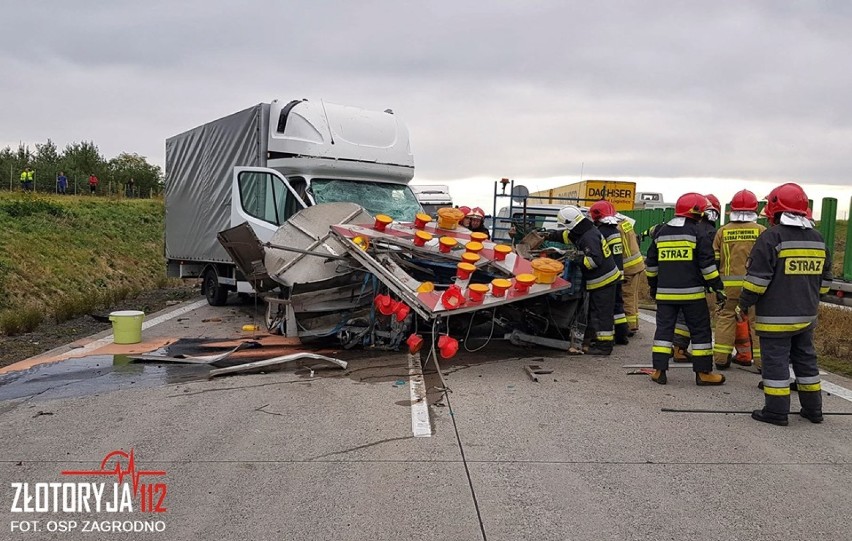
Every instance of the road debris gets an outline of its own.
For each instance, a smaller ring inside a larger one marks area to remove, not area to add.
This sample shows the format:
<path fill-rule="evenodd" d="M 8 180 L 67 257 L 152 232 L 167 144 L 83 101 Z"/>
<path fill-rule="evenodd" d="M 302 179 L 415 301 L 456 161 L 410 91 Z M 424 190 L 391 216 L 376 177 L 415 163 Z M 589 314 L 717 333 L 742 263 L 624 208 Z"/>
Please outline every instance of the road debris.
<path fill-rule="evenodd" d="M 530 365 L 526 365 L 524 368 L 534 383 L 535 382 L 539 382 L 538 376 L 553 373 L 554 369 L 547 368 L 537 364 L 532 364 Z"/>
<path fill-rule="evenodd" d="M 305 352 L 300 352 L 260 361 L 252 362 L 230 367 L 215 369 L 210 371 L 209 376 L 211 378 L 229 374 L 235 374 L 245 372 L 249 372 L 256 369 L 283 364 L 303 359 L 310 359 L 326 361 L 336 365 L 343 369 L 347 369 L 347 363 L 342 360 L 317 354 Z"/>

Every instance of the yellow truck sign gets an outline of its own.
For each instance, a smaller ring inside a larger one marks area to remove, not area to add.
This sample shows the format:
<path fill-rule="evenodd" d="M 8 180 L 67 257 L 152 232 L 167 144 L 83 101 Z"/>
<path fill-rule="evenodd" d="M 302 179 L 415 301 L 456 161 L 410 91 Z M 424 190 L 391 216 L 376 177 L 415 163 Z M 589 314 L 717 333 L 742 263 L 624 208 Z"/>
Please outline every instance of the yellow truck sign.
<path fill-rule="evenodd" d="M 554 204 L 564 203 L 571 205 L 571 201 L 559 198 L 578 199 L 581 206 L 589 206 L 598 200 L 605 199 L 612 202 L 617 211 L 633 210 L 634 206 L 636 183 L 627 181 L 587 180 L 547 190 L 535 192 L 529 195 L 530 202 L 544 202 Z"/>

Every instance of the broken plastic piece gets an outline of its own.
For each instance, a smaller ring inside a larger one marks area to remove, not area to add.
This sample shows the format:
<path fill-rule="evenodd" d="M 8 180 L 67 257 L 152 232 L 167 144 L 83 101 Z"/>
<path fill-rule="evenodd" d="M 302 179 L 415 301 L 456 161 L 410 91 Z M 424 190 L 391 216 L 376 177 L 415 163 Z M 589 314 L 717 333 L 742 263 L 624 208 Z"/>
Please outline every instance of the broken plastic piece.
<path fill-rule="evenodd" d="M 455 285 L 452 285 L 446 290 L 441 297 L 441 301 L 444 307 L 450 310 L 458 308 L 466 302 L 459 287 Z"/>
<path fill-rule="evenodd" d="M 419 352 L 422 347 L 424 342 L 423 338 L 419 335 L 412 333 L 406 341 L 409 349 L 409 353 L 413 354 Z"/>
<path fill-rule="evenodd" d="M 459 345 L 457 340 L 447 335 L 443 335 L 439 337 L 437 344 L 439 349 L 440 356 L 445 359 L 452 358 L 458 352 Z"/>

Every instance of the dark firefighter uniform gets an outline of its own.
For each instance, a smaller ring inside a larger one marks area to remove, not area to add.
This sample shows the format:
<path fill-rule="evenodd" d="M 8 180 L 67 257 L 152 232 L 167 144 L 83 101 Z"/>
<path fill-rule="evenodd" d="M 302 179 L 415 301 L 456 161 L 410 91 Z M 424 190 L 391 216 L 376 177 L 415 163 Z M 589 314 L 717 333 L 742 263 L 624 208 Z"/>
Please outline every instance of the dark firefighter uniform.
<path fill-rule="evenodd" d="M 705 294 L 706 287 L 719 291 L 724 288 L 714 262 L 712 245 L 696 221 L 682 217 L 682 226 L 677 218 L 658 229 L 647 253 L 646 272 L 651 290 L 657 304 L 657 325 L 652 350 L 653 368 L 663 373 L 662 381 L 654 379 L 659 383 L 665 383 L 664 373 L 668 368 L 669 359 L 672 355 L 673 340 L 678 314 L 682 313 L 693 340 L 693 370 L 696 374 L 696 382 L 700 385 L 707 384 L 698 379 L 698 373 L 710 373 L 712 369 L 712 334 Z"/>
<path fill-rule="evenodd" d="M 767 228 L 754 222 L 730 222 L 718 229 L 713 243 L 714 255 L 725 289 L 727 300 L 724 307 L 717 315 L 715 324 L 714 361 L 717 368 L 727 368 L 734 353 L 734 347 L 737 324 L 735 314 L 745 277 L 747 260 L 758 237 Z M 759 342 L 753 325 L 750 326 L 753 359 L 756 366 L 761 369 L 761 352 Z"/>
<path fill-rule="evenodd" d="M 618 227 L 622 235 L 623 255 L 623 269 L 624 277 L 622 289 L 625 311 L 629 332 L 636 332 L 639 326 L 638 307 L 638 299 L 640 275 L 645 269 L 644 259 L 641 253 L 638 239 L 631 222 L 625 219 L 619 222 Z"/>
<path fill-rule="evenodd" d="M 777 424 L 786 424 L 790 408 L 790 384 L 789 363 L 793 366 L 803 416 L 815 422 L 822 421 L 822 404 L 820 379 L 813 339 L 820 295 L 828 292 L 831 280 L 831 258 L 820 233 L 816 230 L 780 224 L 772 227 L 759 236 L 751 252 L 738 308 L 742 314 L 754 305 L 756 314 L 753 326 L 760 339 L 765 407 L 752 414 L 756 419 Z"/>
<path fill-rule="evenodd" d="M 579 259 L 589 298 L 589 325 L 595 332 L 595 342 L 587 353 L 594 354 L 610 354 L 614 343 L 613 316 L 615 303 L 616 285 L 621 279 L 621 272 L 616 265 L 610 249 L 602 235 L 590 220 L 584 218 L 571 230 L 559 230 L 549 232 L 545 240 L 574 245 L 582 254 Z"/>
<path fill-rule="evenodd" d="M 684 314 L 680 313 L 675 328 L 675 336 L 673 341 L 674 349 L 674 360 L 679 361 L 689 361 L 686 351 L 691 341 L 691 334 L 684 318 Z M 707 239 L 712 247 L 717 230 L 714 222 L 709 220 L 705 215 L 697 223 L 701 235 Z M 706 295 L 706 301 L 712 329 L 715 321 L 715 295 L 708 292 Z"/>
<path fill-rule="evenodd" d="M 616 224 L 612 224 L 599 221 L 596 225 L 604 239 L 611 253 L 616 266 L 623 275 L 624 262 L 623 261 L 623 255 L 624 249 L 621 232 Z M 614 309 L 613 315 L 614 323 L 615 342 L 618 344 L 628 344 L 628 324 L 627 317 L 625 313 L 622 286 L 623 278 L 616 281 Z"/>

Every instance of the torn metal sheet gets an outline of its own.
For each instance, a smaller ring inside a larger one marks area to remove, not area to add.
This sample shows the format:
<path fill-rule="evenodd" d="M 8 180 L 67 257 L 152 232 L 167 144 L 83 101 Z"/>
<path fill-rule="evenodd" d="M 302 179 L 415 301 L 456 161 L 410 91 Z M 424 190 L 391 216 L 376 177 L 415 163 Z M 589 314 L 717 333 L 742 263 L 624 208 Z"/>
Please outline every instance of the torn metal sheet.
<path fill-rule="evenodd" d="M 537 345 L 565 351 L 569 351 L 571 348 L 571 344 L 569 341 L 547 338 L 531 335 L 516 330 L 511 333 L 504 335 L 512 344 L 517 346 L 532 345 Z"/>
<path fill-rule="evenodd" d="M 335 224 L 371 224 L 375 219 L 356 203 L 329 203 L 306 208 L 293 215 L 275 232 L 265 251 L 264 262 L 266 268 L 273 279 L 286 286 L 291 287 L 295 284 L 313 283 L 331 279 L 351 271 L 349 267 L 339 261 L 340 256 L 346 256 L 347 250 L 337 238 L 331 236 L 329 227 Z M 274 246 L 287 246 L 289 250 L 281 250 Z"/>
<path fill-rule="evenodd" d="M 246 341 L 229 350 L 219 354 L 203 356 L 187 356 L 183 355 L 173 356 L 168 356 L 148 354 L 129 356 L 132 361 L 155 362 L 166 362 L 188 364 L 213 364 L 226 359 L 234 353 L 243 349 L 261 347 L 260 342 L 250 341 Z"/>
<path fill-rule="evenodd" d="M 223 375 L 247 372 L 260 368 L 283 364 L 294 361 L 305 359 L 310 359 L 326 361 L 336 365 L 343 369 L 347 369 L 347 362 L 334 358 L 312 353 L 301 352 L 288 355 L 282 356 L 260 361 L 252 362 L 230 367 L 215 369 L 210 371 L 209 376 L 211 378 Z"/>

